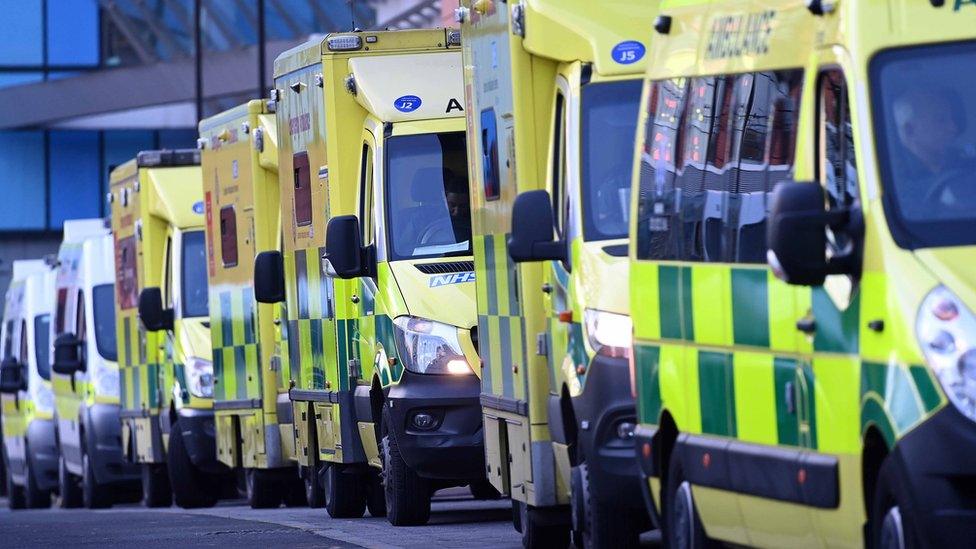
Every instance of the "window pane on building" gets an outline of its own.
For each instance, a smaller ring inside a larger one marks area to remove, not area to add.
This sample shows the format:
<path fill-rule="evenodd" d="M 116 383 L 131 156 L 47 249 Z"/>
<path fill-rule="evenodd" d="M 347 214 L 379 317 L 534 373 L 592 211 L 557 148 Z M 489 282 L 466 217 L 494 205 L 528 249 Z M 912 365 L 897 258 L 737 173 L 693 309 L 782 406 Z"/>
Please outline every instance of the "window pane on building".
<path fill-rule="evenodd" d="M 49 214 L 50 228 L 56 230 L 61 228 L 64 221 L 69 219 L 97 217 L 101 215 L 101 193 L 99 173 L 99 164 L 98 133 L 94 131 L 52 131 L 50 135 L 51 150 L 56 152 L 50 157 L 50 187 L 51 197 Z"/>
<path fill-rule="evenodd" d="M 0 72 L 0 88 L 10 87 L 43 81 L 43 72 Z"/>
<path fill-rule="evenodd" d="M 16 200 L 0 200 L 0 230 L 40 230 L 45 228 L 45 159 L 44 134 L 40 131 L 0 131 L 0 173 L 4 174 L 0 181 L 0 196 L 17 197 Z"/>
<path fill-rule="evenodd" d="M 17 0 L 3 3 L 2 24 L 0 33 L 4 37 L 0 42 L 0 65 L 43 65 L 42 24 L 42 0 Z"/>
<path fill-rule="evenodd" d="M 49 0 L 47 4 L 48 46 L 48 63 L 54 65 L 96 65 L 99 61 L 99 23 L 97 2 L 93 0 L 58 0 L 54 3 Z"/>

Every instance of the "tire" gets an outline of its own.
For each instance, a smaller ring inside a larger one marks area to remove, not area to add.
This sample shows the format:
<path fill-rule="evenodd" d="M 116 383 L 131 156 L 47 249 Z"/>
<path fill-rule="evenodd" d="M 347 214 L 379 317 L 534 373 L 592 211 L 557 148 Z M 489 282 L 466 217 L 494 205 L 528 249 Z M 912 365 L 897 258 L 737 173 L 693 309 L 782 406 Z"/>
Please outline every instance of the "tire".
<path fill-rule="evenodd" d="M 672 549 L 710 549 L 717 547 L 716 543 L 707 537 L 695 506 L 690 483 L 683 478 L 683 466 L 678 452 L 672 452 L 667 479 L 667 503 L 664 507 L 664 519 L 665 525 L 663 536 L 664 545 Z"/>
<path fill-rule="evenodd" d="M 366 500 L 367 509 L 372 517 L 385 517 L 387 513 L 385 491 L 381 475 L 378 471 L 372 470 L 367 474 L 365 482 Z"/>
<path fill-rule="evenodd" d="M 284 487 L 282 499 L 285 506 L 289 508 L 304 507 L 308 506 L 304 480 L 299 474 L 297 468 L 293 468 L 285 471 L 285 480 L 282 486 Z"/>
<path fill-rule="evenodd" d="M 359 518 L 363 516 L 366 510 L 366 496 L 361 477 L 358 473 L 349 470 L 347 465 L 336 463 L 328 463 L 324 472 L 324 485 L 325 507 L 331 518 Z"/>
<path fill-rule="evenodd" d="M 566 525 L 548 524 L 537 516 L 540 511 L 522 502 L 514 501 L 513 506 L 513 512 L 518 512 L 518 519 L 513 520 L 516 524 L 516 529 L 522 533 L 522 544 L 525 549 L 566 549 L 570 543 L 570 528 Z"/>
<path fill-rule="evenodd" d="M 172 493 L 170 485 L 168 470 L 165 464 L 142 463 L 141 470 L 142 500 L 145 507 L 150 508 L 155 508 L 168 507 L 172 505 Z"/>
<path fill-rule="evenodd" d="M 199 471 L 192 462 L 185 446 L 180 422 L 176 421 L 171 429 L 167 458 L 167 464 L 175 503 L 180 507 L 186 509 L 211 507 L 216 504 L 221 487 L 222 476 L 208 475 Z"/>
<path fill-rule="evenodd" d="M 247 500 L 252 509 L 267 509 L 276 508 L 280 506 L 282 499 L 279 476 L 275 470 L 249 468 L 245 470 Z"/>
<path fill-rule="evenodd" d="M 640 523 L 632 510 L 619 507 L 613 504 L 605 504 L 596 500 L 593 491 L 587 463 L 583 463 L 574 468 L 572 480 L 574 527 L 577 547 L 581 549 L 607 549 L 623 547 L 635 547 L 639 545 Z"/>
<path fill-rule="evenodd" d="M 901 483 L 895 466 L 889 455 L 882 464 L 874 495 L 870 522 L 872 539 L 869 546 L 878 549 L 911 549 L 919 546 L 915 541 L 914 531 L 911 514 L 902 511 L 907 508 L 905 498 L 901 492 L 901 487 L 905 485 Z"/>
<path fill-rule="evenodd" d="M 36 473 L 33 469 L 32 463 L 30 457 L 30 451 L 29 447 L 25 447 L 26 449 L 25 453 L 26 457 L 24 494 L 27 508 L 32 509 L 43 509 L 50 508 L 51 504 L 51 492 L 48 490 L 41 490 L 37 485 Z"/>
<path fill-rule="evenodd" d="M 320 508 L 325 507 L 325 492 L 320 477 L 318 464 L 314 465 L 316 466 L 303 468 L 303 480 L 306 502 L 309 508 Z"/>
<path fill-rule="evenodd" d="M 59 485 L 59 497 L 58 506 L 63 509 L 78 508 L 83 505 L 83 501 L 81 484 L 81 479 L 72 474 L 68 471 L 64 456 L 60 454 L 59 459 L 58 481 Z"/>
<path fill-rule="evenodd" d="M 473 497 L 478 500 L 496 500 L 502 498 L 500 493 L 489 481 L 485 480 L 468 485 Z"/>
<path fill-rule="evenodd" d="M 393 436 L 386 434 L 383 438 L 383 458 L 384 488 L 388 521 L 395 526 L 404 526 L 425 525 L 429 520 L 430 516 L 432 491 L 428 482 L 416 474 L 406 463 Z"/>
<path fill-rule="evenodd" d="M 85 508 L 92 509 L 108 508 L 112 506 L 113 500 L 113 494 L 110 486 L 99 484 L 95 478 L 94 466 L 87 450 L 87 446 L 83 439 L 81 447 L 83 473 L 82 482 L 82 498 Z"/>

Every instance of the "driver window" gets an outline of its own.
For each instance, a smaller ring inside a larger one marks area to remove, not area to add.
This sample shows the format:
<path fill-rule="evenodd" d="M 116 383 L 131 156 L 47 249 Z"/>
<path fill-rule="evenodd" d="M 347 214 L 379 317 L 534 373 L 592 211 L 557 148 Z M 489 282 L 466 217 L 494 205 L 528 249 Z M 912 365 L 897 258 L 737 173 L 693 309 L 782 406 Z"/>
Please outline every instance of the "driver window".
<path fill-rule="evenodd" d="M 828 201 L 828 208 L 832 209 L 849 207 L 858 201 L 858 176 L 854 148 L 847 84 L 843 72 L 839 69 L 833 68 L 823 71 L 820 75 L 818 89 L 818 179 L 825 188 Z M 828 231 L 829 245 L 835 253 L 845 253 L 851 244 L 851 237 L 841 232 Z"/>
<path fill-rule="evenodd" d="M 87 337 L 85 310 L 85 303 L 83 291 L 79 291 L 77 295 L 76 317 L 75 330 L 77 339 L 81 342 L 86 341 Z"/>
<path fill-rule="evenodd" d="M 372 214 L 373 194 L 373 152 L 369 142 L 364 142 L 361 155 L 360 184 L 360 205 L 359 216 L 361 225 L 363 245 L 367 246 L 373 243 L 374 239 L 373 218 Z"/>
<path fill-rule="evenodd" d="M 18 361 L 22 364 L 26 365 L 29 361 L 29 348 L 27 338 L 27 325 L 26 320 L 21 321 L 20 336 L 20 347 Z"/>
<path fill-rule="evenodd" d="M 168 307 L 172 307 L 172 269 L 172 236 L 168 236 L 167 239 L 164 266 L 164 279 L 163 298 Z"/>
<path fill-rule="evenodd" d="M 566 129 L 565 98 L 562 92 L 557 92 L 555 104 L 555 112 L 553 133 L 553 158 L 551 178 L 552 182 L 552 188 L 551 193 L 556 226 L 556 231 L 560 238 L 565 238 L 565 226 L 568 203 L 565 199 L 566 156 L 565 133 Z"/>
<path fill-rule="evenodd" d="M 13 338 L 14 324 L 12 320 L 6 323 L 3 332 L 3 352 L 1 358 L 7 358 L 12 356 L 13 350 Z"/>

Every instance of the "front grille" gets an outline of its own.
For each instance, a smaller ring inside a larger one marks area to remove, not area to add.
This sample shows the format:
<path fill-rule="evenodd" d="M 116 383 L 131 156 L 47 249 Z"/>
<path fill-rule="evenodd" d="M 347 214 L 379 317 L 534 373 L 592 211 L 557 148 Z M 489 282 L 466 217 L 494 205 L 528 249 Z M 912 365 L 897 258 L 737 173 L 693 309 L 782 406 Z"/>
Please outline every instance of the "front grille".
<path fill-rule="evenodd" d="M 465 272 L 469 272 L 474 271 L 474 265 L 473 261 L 454 261 L 456 262 L 433 263 L 419 264 L 415 265 L 417 269 L 426 274 L 445 274 Z"/>

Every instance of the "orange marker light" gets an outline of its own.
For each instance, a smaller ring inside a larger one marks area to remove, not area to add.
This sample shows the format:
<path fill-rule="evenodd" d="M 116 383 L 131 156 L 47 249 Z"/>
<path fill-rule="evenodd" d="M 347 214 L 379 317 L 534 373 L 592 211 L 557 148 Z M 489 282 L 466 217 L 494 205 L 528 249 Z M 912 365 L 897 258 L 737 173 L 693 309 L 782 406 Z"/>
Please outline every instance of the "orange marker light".
<path fill-rule="evenodd" d="M 560 322 L 567 323 L 571 323 L 573 319 L 573 314 L 572 310 L 567 310 L 558 312 L 558 318 Z"/>

